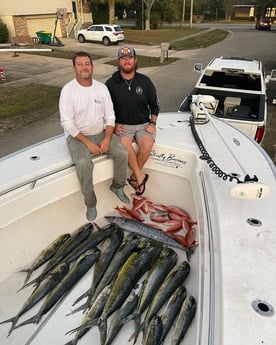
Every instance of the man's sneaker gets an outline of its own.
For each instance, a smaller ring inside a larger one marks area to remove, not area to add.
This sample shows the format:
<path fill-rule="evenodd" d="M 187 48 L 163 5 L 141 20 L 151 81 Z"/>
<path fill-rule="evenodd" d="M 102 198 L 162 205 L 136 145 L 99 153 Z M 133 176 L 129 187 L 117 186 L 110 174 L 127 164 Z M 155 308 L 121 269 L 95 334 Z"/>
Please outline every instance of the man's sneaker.
<path fill-rule="evenodd" d="M 87 209 L 86 216 L 88 221 L 93 221 L 97 216 L 97 212 L 96 207 L 88 207 Z"/>
<path fill-rule="evenodd" d="M 120 188 L 116 188 L 112 186 L 111 185 L 110 189 L 122 202 L 126 203 L 130 203 L 130 199 L 128 197 L 124 192 L 124 191 L 122 187 Z"/>

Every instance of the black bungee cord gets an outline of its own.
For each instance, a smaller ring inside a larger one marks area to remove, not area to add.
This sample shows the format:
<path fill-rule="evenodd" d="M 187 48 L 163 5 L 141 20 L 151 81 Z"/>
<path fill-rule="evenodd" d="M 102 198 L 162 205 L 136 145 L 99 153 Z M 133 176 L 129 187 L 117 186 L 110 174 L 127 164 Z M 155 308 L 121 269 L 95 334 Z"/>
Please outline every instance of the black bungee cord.
<path fill-rule="evenodd" d="M 258 179 L 255 174 L 253 178 L 252 177 L 251 179 L 249 175 L 246 175 L 244 181 L 241 181 L 237 176 L 231 175 L 228 174 L 221 170 L 215 162 L 211 157 L 206 149 L 203 144 L 199 136 L 195 127 L 195 121 L 193 116 L 191 116 L 189 120 L 190 127 L 195 140 L 202 154 L 199 159 L 205 160 L 213 172 L 219 177 L 226 181 L 228 178 L 231 183 L 234 179 L 235 180 L 239 183 L 250 182 L 258 182 Z"/>

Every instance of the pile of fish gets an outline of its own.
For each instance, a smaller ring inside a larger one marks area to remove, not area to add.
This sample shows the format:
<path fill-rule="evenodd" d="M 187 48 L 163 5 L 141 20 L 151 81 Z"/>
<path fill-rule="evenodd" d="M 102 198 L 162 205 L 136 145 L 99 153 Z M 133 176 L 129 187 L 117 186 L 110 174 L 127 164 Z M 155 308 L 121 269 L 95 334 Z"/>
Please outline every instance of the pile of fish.
<path fill-rule="evenodd" d="M 115 208 L 119 213 L 123 217 L 137 220 L 137 221 L 145 223 L 146 217 L 149 218 L 150 223 L 146 223 L 150 226 L 165 232 L 178 242 L 186 249 L 192 251 L 197 246 L 195 225 L 197 224 L 185 210 L 179 207 L 156 204 L 144 197 L 133 194 L 133 208 L 127 208 L 126 206 L 120 207 L 116 206 Z"/>
<path fill-rule="evenodd" d="M 0 324 L 11 322 L 8 336 L 13 330 L 30 323 L 39 323 L 42 317 L 71 291 L 72 287 L 93 267 L 93 277 L 91 287 L 74 302 L 73 307 L 85 298 L 83 303 L 74 309 L 71 313 L 83 311 L 85 315 L 82 322 L 77 328 L 70 330 L 66 333 L 75 335 L 66 345 L 77 344 L 78 340 L 94 326 L 98 327 L 100 334 L 100 345 L 107 345 L 112 344 L 122 327 L 130 320 L 134 321 L 133 334 L 129 340 L 135 344 L 141 332 L 144 345 L 163 344 L 171 328 L 174 327 L 171 344 L 176 345 L 181 343 L 194 317 L 196 310 L 196 299 L 186 291 L 185 282 L 190 272 L 190 263 L 185 260 L 178 264 L 178 255 L 172 246 L 184 249 L 174 239 L 162 231 L 153 228 L 136 220 L 123 217 L 105 217 L 109 223 L 101 228 L 96 224 L 87 223 L 71 234 L 64 234 L 55 239 L 38 257 L 28 269 L 23 271 L 27 273 L 23 285 L 19 290 L 31 285 L 35 286 L 30 296 L 15 316 L 1 322 Z M 22 315 L 43 299 L 43 303 L 37 313 L 26 320 L 18 322 Z M 30 281 L 31 277 L 38 268 L 42 272 Z"/>

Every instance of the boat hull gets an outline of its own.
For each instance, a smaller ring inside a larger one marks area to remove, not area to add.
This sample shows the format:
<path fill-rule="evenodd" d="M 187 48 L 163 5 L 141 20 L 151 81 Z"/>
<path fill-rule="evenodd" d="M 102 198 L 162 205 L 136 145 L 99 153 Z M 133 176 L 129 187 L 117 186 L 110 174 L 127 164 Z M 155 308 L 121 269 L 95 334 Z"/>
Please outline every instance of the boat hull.
<path fill-rule="evenodd" d="M 249 139 L 231 127 L 216 121 L 207 127 L 199 126 L 198 131 L 203 142 L 219 166 L 230 173 L 235 173 L 242 178 L 246 173 L 258 175 L 262 182 L 270 186 L 270 195 L 260 200 L 235 199 L 231 195 L 231 188 L 236 185 L 235 181 L 225 181 L 210 169 L 206 161 L 201 159 L 201 152 L 190 132 L 189 117 L 183 113 L 161 114 L 158 124 L 158 135 L 151 156 L 146 165 L 145 172 L 149 174 L 145 197 L 156 204 L 172 205 L 184 208 L 197 223 L 195 227 L 198 246 L 190 259 L 191 271 L 185 284 L 188 293 L 194 295 L 197 302 L 197 310 L 195 318 L 185 337 L 184 344 L 210 344 L 219 345 L 264 343 L 274 345 L 272 340 L 276 338 L 275 315 L 262 315 L 251 306 L 257 299 L 275 307 L 276 297 L 270 283 L 276 281 L 273 263 L 276 259 L 276 237 L 273 227 L 275 220 L 273 208 L 276 200 L 275 181 L 275 171 L 266 154 Z M 0 321 L 15 315 L 32 291 L 29 287 L 17 293 L 24 280 L 24 273 L 17 273 L 30 265 L 40 252 L 60 234 L 72 232 L 87 222 L 85 215 L 85 207 L 74 167 L 71 162 L 64 137 L 59 136 L 0 160 L 1 173 L 9 168 L 10 174 L 3 179 L 1 188 L 0 255 L 1 261 L 0 284 Z M 83 313 L 66 316 L 72 309 L 72 303 L 90 286 L 93 272 L 93 267 L 57 306 L 46 315 L 38 325 L 29 325 L 15 330 L 6 338 L 10 324 L 0 325 L 1 345 L 36 344 L 64 344 L 73 338 L 65 333 L 81 324 Z M 103 156 L 95 159 L 94 181 L 96 194 L 98 198 L 96 223 L 100 226 L 107 224 L 104 217 L 108 215 L 118 215 L 114 207 L 123 205 L 109 189 L 113 173 L 112 161 Z M 98 328 L 94 327 L 80 340 L 80 344 L 100 344 Z M 113 344 L 125 344 L 133 332 L 134 324 L 129 321 Z M 176 250 L 179 263 L 187 259 L 185 251 Z M 23 320 L 35 314 L 39 304 L 22 316 Z M 254 154 L 254 162 L 245 161 L 249 154 Z M 128 195 L 134 192 L 128 184 L 125 188 Z M 249 219 L 255 219 L 257 224 L 250 224 Z M 165 344 L 170 344 L 169 337 Z"/>

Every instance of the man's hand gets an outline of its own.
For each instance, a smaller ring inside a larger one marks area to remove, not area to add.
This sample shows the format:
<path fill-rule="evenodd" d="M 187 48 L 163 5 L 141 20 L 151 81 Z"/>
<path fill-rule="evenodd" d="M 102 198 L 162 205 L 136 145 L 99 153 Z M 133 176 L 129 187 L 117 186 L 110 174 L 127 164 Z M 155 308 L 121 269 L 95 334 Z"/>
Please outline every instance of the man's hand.
<path fill-rule="evenodd" d="M 156 132 L 156 126 L 150 123 L 146 125 L 145 128 L 146 131 L 152 134 Z"/>
<path fill-rule="evenodd" d="M 87 147 L 90 152 L 94 155 L 99 155 L 103 153 L 102 150 L 102 148 L 98 145 L 90 141 L 87 141 L 86 144 Z"/>
<path fill-rule="evenodd" d="M 125 130 L 124 126 L 120 124 L 116 124 L 115 129 L 115 134 L 119 135 L 125 132 Z"/>
<path fill-rule="evenodd" d="M 108 137 L 105 137 L 101 143 L 100 141 L 99 147 L 101 151 L 101 153 L 104 153 L 108 152 L 110 143 L 110 139 L 112 138 Z"/>

